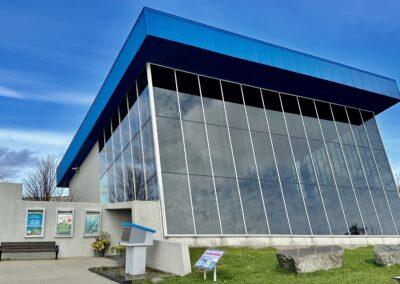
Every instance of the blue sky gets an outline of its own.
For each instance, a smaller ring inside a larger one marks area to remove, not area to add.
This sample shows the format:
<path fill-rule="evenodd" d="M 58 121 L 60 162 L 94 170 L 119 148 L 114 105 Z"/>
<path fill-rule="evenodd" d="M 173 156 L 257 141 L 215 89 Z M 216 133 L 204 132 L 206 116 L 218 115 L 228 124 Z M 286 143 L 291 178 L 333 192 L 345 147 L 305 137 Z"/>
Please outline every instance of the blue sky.
<path fill-rule="evenodd" d="M 116 1 L 108 0 L 38 0 L 34 1 L 12 0 L 1 0 L 0 5 L 0 174 L 5 173 L 10 181 L 20 181 L 37 159 L 49 152 L 62 155 L 65 151 L 99 89 L 143 6 L 147 6 L 231 31 L 339 62 L 393 78 L 400 82 L 400 61 L 399 57 L 400 43 L 400 0 L 355 0 L 351 1 L 337 0 L 318 1 L 314 0 L 271 1 L 265 0 L 242 1 L 212 0 L 193 1 L 189 0 L 120 0 Z M 400 173 L 400 104 L 378 116 L 378 121 L 392 167 Z"/>

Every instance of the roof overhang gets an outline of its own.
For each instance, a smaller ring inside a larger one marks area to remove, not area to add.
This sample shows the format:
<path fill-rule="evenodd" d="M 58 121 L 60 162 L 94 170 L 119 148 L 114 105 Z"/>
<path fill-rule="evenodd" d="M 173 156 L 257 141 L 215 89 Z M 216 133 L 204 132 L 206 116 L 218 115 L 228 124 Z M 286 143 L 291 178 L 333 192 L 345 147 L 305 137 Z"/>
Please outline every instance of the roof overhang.
<path fill-rule="evenodd" d="M 399 92 L 395 80 L 277 46 L 200 24 L 153 10 L 145 8 L 140 15 L 87 114 L 60 163 L 57 172 L 57 186 L 69 186 L 69 182 L 74 174 L 72 167 L 79 167 L 96 142 L 103 129 L 129 89 L 132 83 L 147 62 L 169 66 L 175 68 L 241 83 L 355 107 L 372 111 L 377 114 L 399 102 Z"/>

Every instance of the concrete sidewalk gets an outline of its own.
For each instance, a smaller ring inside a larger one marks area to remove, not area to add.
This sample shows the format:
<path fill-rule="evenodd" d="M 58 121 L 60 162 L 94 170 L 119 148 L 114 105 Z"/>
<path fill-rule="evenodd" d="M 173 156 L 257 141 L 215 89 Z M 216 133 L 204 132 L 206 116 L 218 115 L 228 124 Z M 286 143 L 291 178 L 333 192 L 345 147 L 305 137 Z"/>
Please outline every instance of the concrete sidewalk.
<path fill-rule="evenodd" d="M 89 283 L 104 284 L 109 284 L 116 283 L 98 275 L 88 271 L 88 267 L 109 266 L 117 265 L 115 261 L 107 258 L 81 257 L 83 258 L 70 258 L 55 260 L 5 260 L 0 262 L 0 284 L 11 284 L 25 283 L 34 284 L 53 283 L 62 284 L 66 283 L 73 284 Z"/>

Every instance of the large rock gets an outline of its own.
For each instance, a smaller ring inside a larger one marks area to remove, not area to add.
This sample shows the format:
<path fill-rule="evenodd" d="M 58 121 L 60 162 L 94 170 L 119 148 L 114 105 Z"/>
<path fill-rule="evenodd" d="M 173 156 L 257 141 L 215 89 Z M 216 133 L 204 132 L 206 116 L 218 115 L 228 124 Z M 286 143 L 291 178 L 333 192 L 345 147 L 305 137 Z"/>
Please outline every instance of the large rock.
<path fill-rule="evenodd" d="M 299 273 L 312 272 L 320 270 L 327 270 L 335 268 L 338 268 L 342 266 L 344 249 L 338 246 L 323 246 L 319 247 L 313 246 L 312 247 L 284 250 L 277 252 L 277 258 L 280 265 L 284 270 Z"/>
<path fill-rule="evenodd" d="M 379 265 L 385 266 L 389 266 L 393 264 L 400 264 L 400 246 L 394 245 L 376 245 L 374 248 L 374 255 L 375 263 Z"/>

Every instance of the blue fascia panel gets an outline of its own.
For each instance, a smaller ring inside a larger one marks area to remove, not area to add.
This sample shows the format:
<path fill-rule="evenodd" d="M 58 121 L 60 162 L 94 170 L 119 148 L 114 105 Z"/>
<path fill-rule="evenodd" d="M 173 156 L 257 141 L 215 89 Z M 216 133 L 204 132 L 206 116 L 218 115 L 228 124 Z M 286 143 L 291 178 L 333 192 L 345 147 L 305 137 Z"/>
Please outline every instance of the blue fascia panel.
<path fill-rule="evenodd" d="M 360 94 L 354 96 L 349 92 L 348 102 L 361 99 L 363 90 L 374 98 L 370 103 L 375 103 L 382 97 L 382 101 L 375 109 L 380 111 L 396 103 L 399 98 L 399 92 L 395 81 L 391 79 L 319 58 L 235 34 L 150 9 L 145 8 L 141 13 L 112 67 L 93 103 L 59 165 L 57 171 L 57 185 L 62 186 L 68 186 L 73 174 L 71 168 L 79 166 L 96 142 L 98 136 L 127 90 L 127 84 L 131 83 L 144 63 L 150 62 L 185 68 L 189 71 L 212 75 L 222 79 L 226 74 L 231 73 L 231 80 L 241 82 L 244 77 L 240 67 L 246 65 L 247 70 L 252 70 L 253 66 L 258 70 L 277 69 L 263 79 L 259 72 L 248 72 L 247 79 L 242 82 L 262 87 L 262 82 L 274 72 L 277 79 L 284 72 L 298 75 L 296 84 L 299 90 L 311 87 L 306 85 L 308 78 L 328 82 L 332 85 L 347 86 Z M 280 85 L 272 86 L 277 90 L 291 92 L 290 87 L 281 82 Z M 151 46 L 144 43 L 156 39 L 161 41 Z M 215 62 L 204 62 L 208 58 L 214 58 Z M 227 64 L 225 68 L 216 62 L 223 62 Z M 233 73 L 229 66 L 235 66 Z M 279 81 L 283 81 L 286 77 L 282 76 Z M 197 55 L 203 52 L 203 58 Z M 168 42 L 163 49 L 163 42 Z M 181 58 L 185 53 L 188 58 Z M 324 94 L 329 97 L 334 94 Z M 338 102 L 343 99 L 338 96 Z M 325 86 L 319 89 L 327 89 Z"/>
<path fill-rule="evenodd" d="M 149 35 L 185 44 L 241 59 L 278 68 L 322 79 L 384 95 L 399 98 L 400 94 L 395 80 L 324 59 L 313 56 L 289 49 L 222 30 L 174 16 L 158 11 L 145 8 L 147 20 L 148 30 Z"/>

